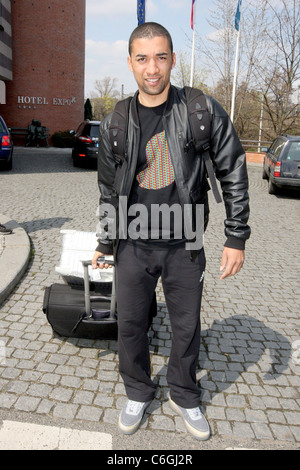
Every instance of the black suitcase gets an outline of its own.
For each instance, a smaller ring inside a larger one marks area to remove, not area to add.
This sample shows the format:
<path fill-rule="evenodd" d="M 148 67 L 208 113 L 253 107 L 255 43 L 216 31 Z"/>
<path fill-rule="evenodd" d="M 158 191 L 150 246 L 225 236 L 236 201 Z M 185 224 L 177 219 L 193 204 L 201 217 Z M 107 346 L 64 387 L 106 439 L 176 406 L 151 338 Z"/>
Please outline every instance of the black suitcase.
<path fill-rule="evenodd" d="M 54 332 L 61 336 L 79 338 L 117 340 L 117 317 L 116 304 L 115 281 L 115 270 L 110 290 L 107 287 L 109 283 L 103 283 L 102 289 L 98 286 L 96 291 L 91 291 L 88 273 L 88 267 L 91 261 L 83 261 L 84 271 L 84 289 L 78 288 L 65 284 L 54 284 L 46 288 L 44 296 L 43 310 Z M 110 260 L 108 264 L 113 264 Z"/>

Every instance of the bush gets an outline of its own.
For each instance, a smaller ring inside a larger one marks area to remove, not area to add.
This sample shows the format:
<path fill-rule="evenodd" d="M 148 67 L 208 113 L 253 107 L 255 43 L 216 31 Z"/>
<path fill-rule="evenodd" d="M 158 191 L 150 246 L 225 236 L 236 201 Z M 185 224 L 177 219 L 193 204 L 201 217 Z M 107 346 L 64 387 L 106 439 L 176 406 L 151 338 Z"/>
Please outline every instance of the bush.
<path fill-rule="evenodd" d="M 51 140 L 54 147 L 63 148 L 71 148 L 73 147 L 74 135 L 69 132 L 71 131 L 68 130 L 64 131 L 60 131 L 56 132 L 51 136 Z"/>

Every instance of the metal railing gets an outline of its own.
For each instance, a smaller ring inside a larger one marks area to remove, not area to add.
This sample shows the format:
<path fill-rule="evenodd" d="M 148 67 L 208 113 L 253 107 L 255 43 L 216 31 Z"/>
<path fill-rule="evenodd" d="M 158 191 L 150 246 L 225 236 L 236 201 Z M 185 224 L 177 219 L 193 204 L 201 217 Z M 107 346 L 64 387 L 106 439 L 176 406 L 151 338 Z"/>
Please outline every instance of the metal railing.
<path fill-rule="evenodd" d="M 267 148 L 269 148 L 272 142 L 268 141 L 250 140 L 241 140 L 242 145 L 245 150 L 250 151 L 261 153 L 259 152 L 265 152 Z"/>

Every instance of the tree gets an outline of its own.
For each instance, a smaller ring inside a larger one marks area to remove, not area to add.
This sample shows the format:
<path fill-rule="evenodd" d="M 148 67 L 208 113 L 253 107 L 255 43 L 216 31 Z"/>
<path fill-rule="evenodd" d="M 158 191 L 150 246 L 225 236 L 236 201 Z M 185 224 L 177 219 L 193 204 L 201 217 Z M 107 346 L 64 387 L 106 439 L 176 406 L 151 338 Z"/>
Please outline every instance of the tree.
<path fill-rule="evenodd" d="M 227 112 L 230 112 L 232 88 L 232 74 L 235 46 L 234 18 L 237 0 L 215 0 L 213 3 L 213 9 L 210 10 L 211 16 L 208 23 L 215 31 L 206 38 L 200 38 L 197 47 L 200 57 L 204 57 L 204 63 L 207 64 L 207 68 L 211 71 L 211 75 L 217 78 L 215 85 L 222 80 L 223 98 L 221 102 Z"/>
<path fill-rule="evenodd" d="M 84 109 L 84 119 L 92 120 L 93 116 L 92 107 L 89 97 L 85 102 Z"/>
<path fill-rule="evenodd" d="M 92 98 L 93 112 L 95 119 L 100 121 L 113 111 L 114 108 L 118 100 L 115 98 L 107 96 L 108 97 L 100 98 L 101 97 Z"/>
<path fill-rule="evenodd" d="M 297 97 L 297 86 L 299 86 L 300 74 L 300 4 L 298 0 L 281 0 L 280 5 L 276 8 L 272 6 L 272 2 L 268 1 L 272 16 L 273 27 L 268 33 L 270 47 L 267 52 L 268 72 L 265 76 L 264 85 L 264 109 L 267 116 L 270 129 L 268 135 L 272 138 L 283 133 L 298 131 L 300 130 L 295 128 L 299 119 L 299 94 Z"/>
<path fill-rule="evenodd" d="M 256 135 L 258 140 L 262 113 L 263 109 L 263 140 L 271 140 L 279 134 L 287 132 L 299 134 L 299 90 L 297 95 L 297 88 L 300 78 L 300 5 L 299 0 L 250 0 L 243 2 L 240 29 L 240 51 L 234 125 L 245 139 Z M 230 113 L 233 81 L 233 60 L 236 44 L 236 32 L 234 28 L 234 20 L 237 4 L 236 0 L 214 0 L 209 24 L 215 29 L 208 37 L 200 38 L 197 49 L 201 60 L 206 64 L 206 69 L 211 70 L 211 75 L 210 79 L 215 81 L 213 93 L 227 111 Z"/>
<path fill-rule="evenodd" d="M 172 77 L 172 81 L 176 85 L 180 87 L 189 86 L 190 82 L 190 75 L 191 71 L 190 69 L 190 65 L 187 61 L 186 56 L 183 52 L 176 53 L 176 66 L 173 72 Z M 196 88 L 201 89 L 204 93 L 209 93 L 209 89 L 205 82 L 206 78 L 205 73 L 201 72 L 197 67 L 194 72 L 194 76 L 193 85 Z"/>
<path fill-rule="evenodd" d="M 262 77 L 265 74 L 261 71 L 257 74 L 257 64 L 261 64 L 265 55 L 267 31 L 270 27 L 270 20 L 268 16 L 267 0 L 249 0 L 246 5 L 243 5 L 242 14 L 243 23 L 241 29 L 241 39 L 240 43 L 241 49 L 239 68 L 239 88 L 235 109 L 235 124 L 244 120 L 249 112 L 249 105 L 251 109 L 257 108 L 257 114 L 252 123 L 255 131 L 258 126 L 260 112 Z M 255 104 L 251 102 L 251 100 L 255 100 Z M 249 96 L 251 98 L 249 103 Z"/>
<path fill-rule="evenodd" d="M 100 80 L 96 80 L 95 83 L 95 87 L 97 91 L 100 98 L 110 97 L 114 98 L 118 98 L 120 94 L 116 88 L 118 80 L 117 78 L 112 78 L 108 76 L 107 76 Z"/>
<path fill-rule="evenodd" d="M 92 93 L 92 97 L 91 100 L 93 108 L 93 114 L 96 120 L 101 120 L 105 117 L 112 112 L 117 102 L 120 98 L 120 94 L 116 88 L 117 80 L 116 78 L 112 78 L 108 76 L 101 80 L 96 80 L 95 85 L 96 92 Z"/>

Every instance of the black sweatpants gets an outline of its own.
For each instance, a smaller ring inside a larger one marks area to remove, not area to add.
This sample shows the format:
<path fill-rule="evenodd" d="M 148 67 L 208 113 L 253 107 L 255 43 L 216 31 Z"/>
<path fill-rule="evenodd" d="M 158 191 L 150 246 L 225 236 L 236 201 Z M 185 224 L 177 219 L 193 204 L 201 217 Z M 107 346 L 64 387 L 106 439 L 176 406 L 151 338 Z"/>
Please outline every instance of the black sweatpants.
<path fill-rule="evenodd" d="M 190 252 L 185 249 L 185 243 L 175 247 L 152 250 L 142 248 L 122 240 L 118 250 L 116 268 L 119 341 L 119 370 L 124 382 L 127 395 L 129 399 L 137 401 L 150 401 L 155 395 L 156 386 L 151 379 L 150 374 L 149 340 L 147 335 L 149 311 L 158 279 L 161 275 L 162 283 L 172 330 L 172 346 L 168 366 L 167 379 L 172 399 L 180 406 L 187 408 L 199 407 L 200 399 L 200 392 L 196 384 L 196 373 L 200 344 L 200 313 L 205 265 L 205 256 L 203 248 L 193 262 L 190 258 Z"/>

